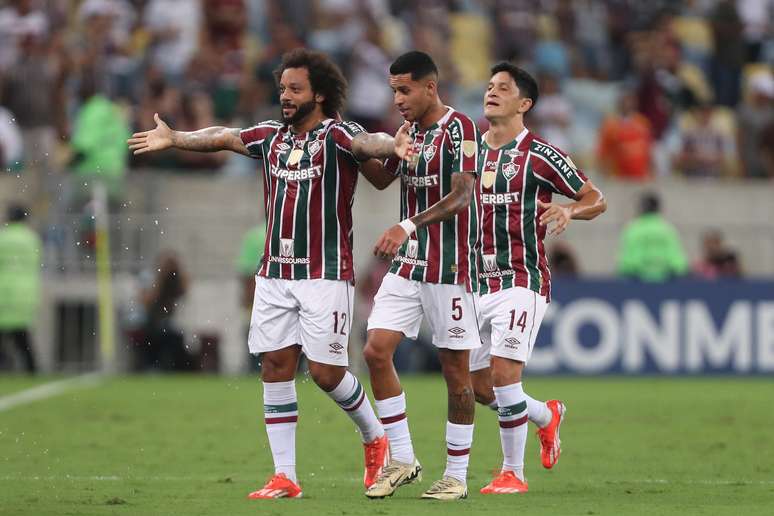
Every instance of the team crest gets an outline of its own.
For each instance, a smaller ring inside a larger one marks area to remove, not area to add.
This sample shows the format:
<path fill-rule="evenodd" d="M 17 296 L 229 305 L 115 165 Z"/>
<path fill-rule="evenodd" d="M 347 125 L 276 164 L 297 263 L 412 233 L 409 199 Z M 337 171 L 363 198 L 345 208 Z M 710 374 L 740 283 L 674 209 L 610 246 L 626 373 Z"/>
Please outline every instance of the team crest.
<path fill-rule="evenodd" d="M 505 178 L 510 181 L 512 179 L 519 173 L 520 165 L 510 162 L 512 163 L 507 163 L 502 167 L 502 171 Z"/>
<path fill-rule="evenodd" d="M 291 257 L 293 254 L 294 240 L 292 239 L 280 238 L 280 255 L 283 257 Z"/>
<path fill-rule="evenodd" d="M 418 241 L 412 239 L 408 240 L 407 249 L 406 253 L 407 257 L 412 259 L 416 259 L 418 254 Z"/>
<path fill-rule="evenodd" d="M 322 147 L 322 142 L 319 140 L 313 140 L 308 146 L 308 151 L 311 156 L 313 156 L 317 154 Z"/>
<path fill-rule="evenodd" d="M 485 272 L 493 272 L 497 270 L 497 258 L 495 254 L 483 254 L 483 266 Z"/>
<path fill-rule="evenodd" d="M 422 150 L 425 161 L 427 162 L 431 161 L 434 156 L 435 156 L 436 150 L 436 146 L 431 144 L 432 145 L 427 145 L 423 146 L 423 150 Z"/>

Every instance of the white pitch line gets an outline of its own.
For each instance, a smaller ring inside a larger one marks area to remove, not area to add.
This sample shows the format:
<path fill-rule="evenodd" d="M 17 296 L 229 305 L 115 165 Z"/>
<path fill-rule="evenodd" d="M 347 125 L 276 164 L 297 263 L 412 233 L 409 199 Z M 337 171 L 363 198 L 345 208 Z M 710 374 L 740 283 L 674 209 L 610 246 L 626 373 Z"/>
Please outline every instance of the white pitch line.
<path fill-rule="evenodd" d="M 93 386 L 101 383 L 103 377 L 103 373 L 99 372 L 85 374 L 72 378 L 51 382 L 8 395 L 0 397 L 0 412 L 6 411 L 18 406 L 57 396 L 76 388 Z"/>

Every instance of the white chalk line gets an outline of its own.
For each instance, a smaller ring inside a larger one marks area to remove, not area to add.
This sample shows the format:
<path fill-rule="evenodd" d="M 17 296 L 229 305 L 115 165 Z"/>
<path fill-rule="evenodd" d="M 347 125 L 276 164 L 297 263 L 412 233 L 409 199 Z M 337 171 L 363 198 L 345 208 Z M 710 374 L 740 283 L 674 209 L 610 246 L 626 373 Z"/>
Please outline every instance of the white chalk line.
<path fill-rule="evenodd" d="M 7 395 L 0 397 L 0 413 L 16 407 L 58 396 L 64 393 L 77 388 L 89 387 L 97 385 L 103 381 L 103 373 L 99 372 L 89 373 L 74 377 L 47 383 Z"/>

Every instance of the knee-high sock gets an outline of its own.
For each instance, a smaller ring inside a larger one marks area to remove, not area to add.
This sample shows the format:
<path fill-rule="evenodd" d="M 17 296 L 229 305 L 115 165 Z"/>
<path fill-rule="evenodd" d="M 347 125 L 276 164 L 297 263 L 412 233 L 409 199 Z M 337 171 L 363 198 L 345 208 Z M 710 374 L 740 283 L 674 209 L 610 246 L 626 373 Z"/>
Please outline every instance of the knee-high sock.
<path fill-rule="evenodd" d="M 376 408 L 389 441 L 390 445 L 390 449 L 391 459 L 402 463 L 413 464 L 415 457 L 410 434 L 406 412 L 406 405 L 405 394 L 402 392 L 399 396 L 375 401 Z"/>
<path fill-rule="evenodd" d="M 334 390 L 327 393 L 347 414 L 355 423 L 360 431 L 363 442 L 368 443 L 381 436 L 385 433 L 381 423 L 376 416 L 364 389 L 356 377 L 347 371 L 339 384 Z"/>
<path fill-rule="evenodd" d="M 503 470 L 513 471 L 519 478 L 523 479 L 524 455 L 526 443 L 528 414 L 527 409 L 527 403 L 521 382 L 494 388 L 499 407 L 498 416 L 503 454 Z"/>
<path fill-rule="evenodd" d="M 295 439 L 298 415 L 297 399 L 294 381 L 263 383 L 264 414 L 267 433 L 276 473 L 283 473 L 295 483 L 297 480 L 295 467 L 296 463 L 295 452 Z"/>

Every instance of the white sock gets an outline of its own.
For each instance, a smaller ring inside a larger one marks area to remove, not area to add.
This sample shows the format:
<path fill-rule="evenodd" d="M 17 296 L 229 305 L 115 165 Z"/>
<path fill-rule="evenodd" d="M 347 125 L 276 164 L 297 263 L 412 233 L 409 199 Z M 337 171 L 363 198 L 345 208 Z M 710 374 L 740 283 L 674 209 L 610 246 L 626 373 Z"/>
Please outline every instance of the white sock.
<path fill-rule="evenodd" d="M 501 387 L 493 387 L 499 405 L 498 416 L 503 454 L 503 471 L 509 470 L 514 472 L 516 476 L 523 480 L 524 457 L 527 434 L 527 423 L 528 419 L 527 404 L 521 382 Z"/>
<path fill-rule="evenodd" d="M 525 393 L 524 395 L 526 399 L 529 420 L 540 428 L 547 426 L 551 421 L 553 415 L 545 402 L 539 401 L 534 399 Z"/>
<path fill-rule="evenodd" d="M 466 485 L 466 479 L 473 436 L 474 425 L 455 424 L 447 421 L 446 430 L 447 454 L 447 461 L 444 476 L 454 477 Z"/>
<path fill-rule="evenodd" d="M 498 410 L 498 406 L 496 398 L 492 402 L 487 405 L 491 410 L 496 411 Z"/>
<path fill-rule="evenodd" d="M 389 441 L 391 459 L 402 463 L 413 464 L 415 457 L 410 435 L 406 412 L 406 406 L 405 395 L 402 391 L 399 396 L 375 401 L 376 408 Z"/>
<path fill-rule="evenodd" d="M 297 482 L 295 466 L 295 438 L 298 415 L 297 399 L 294 381 L 263 383 L 264 410 L 266 429 L 275 467 L 275 473 L 284 473 L 292 482 Z"/>
<path fill-rule="evenodd" d="M 361 384 L 356 377 L 347 371 L 339 385 L 332 391 L 327 393 L 348 415 L 355 423 L 360 431 L 363 442 L 368 443 L 384 435 L 384 430 L 376 416 L 368 398 Z"/>

